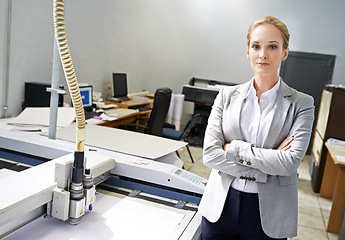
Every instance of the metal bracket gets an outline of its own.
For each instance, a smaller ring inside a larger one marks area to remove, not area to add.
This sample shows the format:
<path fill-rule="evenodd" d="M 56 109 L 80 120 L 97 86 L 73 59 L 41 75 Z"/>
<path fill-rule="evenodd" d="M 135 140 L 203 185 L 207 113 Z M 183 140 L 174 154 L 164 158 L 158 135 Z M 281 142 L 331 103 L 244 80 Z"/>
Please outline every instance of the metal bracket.
<path fill-rule="evenodd" d="M 135 197 L 141 193 L 141 191 L 139 190 L 135 190 L 131 191 L 128 195 L 130 197 Z"/>
<path fill-rule="evenodd" d="M 53 92 L 51 93 L 55 92 L 53 93 L 64 94 L 65 96 L 66 92 L 66 91 L 62 89 L 47 88 L 46 89 L 47 92 Z"/>
<path fill-rule="evenodd" d="M 180 200 L 175 204 L 174 208 L 182 209 L 187 203 L 188 202 Z"/>

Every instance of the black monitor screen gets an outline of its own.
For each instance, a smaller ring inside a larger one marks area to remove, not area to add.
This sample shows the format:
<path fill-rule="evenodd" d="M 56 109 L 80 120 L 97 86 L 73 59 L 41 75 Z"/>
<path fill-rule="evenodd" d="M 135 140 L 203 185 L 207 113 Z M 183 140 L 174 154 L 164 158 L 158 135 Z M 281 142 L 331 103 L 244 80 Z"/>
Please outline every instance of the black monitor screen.
<path fill-rule="evenodd" d="M 127 78 L 125 73 L 113 73 L 113 97 L 123 97 L 127 96 L 128 92 L 127 91 Z"/>
<path fill-rule="evenodd" d="M 93 98 L 92 86 L 80 86 L 79 88 L 82 100 L 83 106 L 85 108 L 93 107 L 92 106 L 92 96 Z"/>

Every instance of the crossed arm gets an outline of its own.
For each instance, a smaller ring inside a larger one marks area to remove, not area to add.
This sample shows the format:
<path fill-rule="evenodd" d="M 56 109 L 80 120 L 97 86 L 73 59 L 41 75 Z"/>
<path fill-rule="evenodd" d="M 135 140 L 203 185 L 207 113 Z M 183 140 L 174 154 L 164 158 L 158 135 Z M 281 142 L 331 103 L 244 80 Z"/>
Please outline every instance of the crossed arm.
<path fill-rule="evenodd" d="M 293 140 L 293 136 L 287 136 L 277 149 L 278 150 L 285 151 L 287 150 L 292 146 L 290 145 Z M 227 147 L 228 147 L 230 143 L 226 143 L 223 147 L 223 150 L 226 151 L 227 151 Z"/>

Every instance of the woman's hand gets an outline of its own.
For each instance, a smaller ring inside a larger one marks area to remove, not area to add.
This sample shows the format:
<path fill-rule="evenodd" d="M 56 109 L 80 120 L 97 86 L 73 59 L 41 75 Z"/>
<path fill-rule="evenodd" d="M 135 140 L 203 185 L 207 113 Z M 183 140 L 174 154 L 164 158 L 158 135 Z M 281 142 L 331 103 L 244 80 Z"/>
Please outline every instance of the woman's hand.
<path fill-rule="evenodd" d="M 225 143 L 225 145 L 223 145 L 223 150 L 226 151 L 227 151 L 227 148 L 230 143 Z"/>
<path fill-rule="evenodd" d="M 290 144 L 293 140 L 294 138 L 293 136 L 289 136 L 284 139 L 284 140 L 277 149 L 278 150 L 284 151 L 288 150 L 291 146 Z"/>

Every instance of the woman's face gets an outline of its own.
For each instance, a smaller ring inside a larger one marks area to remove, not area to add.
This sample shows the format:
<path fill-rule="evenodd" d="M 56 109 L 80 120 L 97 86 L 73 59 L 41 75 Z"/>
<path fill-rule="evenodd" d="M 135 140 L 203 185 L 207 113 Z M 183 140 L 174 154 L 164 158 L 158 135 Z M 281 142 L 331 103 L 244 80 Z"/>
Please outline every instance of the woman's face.
<path fill-rule="evenodd" d="M 276 27 L 269 24 L 263 24 L 259 25 L 253 29 L 250 38 L 250 42 L 249 47 L 247 51 L 247 56 L 250 61 L 251 66 L 256 75 L 265 76 L 277 77 L 277 72 L 281 62 L 287 58 L 288 53 L 288 49 L 283 50 L 283 38 L 280 30 Z"/>

